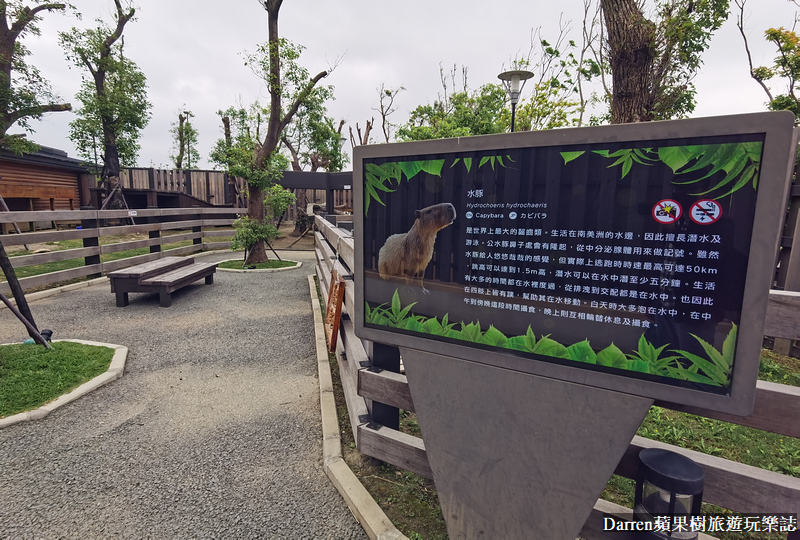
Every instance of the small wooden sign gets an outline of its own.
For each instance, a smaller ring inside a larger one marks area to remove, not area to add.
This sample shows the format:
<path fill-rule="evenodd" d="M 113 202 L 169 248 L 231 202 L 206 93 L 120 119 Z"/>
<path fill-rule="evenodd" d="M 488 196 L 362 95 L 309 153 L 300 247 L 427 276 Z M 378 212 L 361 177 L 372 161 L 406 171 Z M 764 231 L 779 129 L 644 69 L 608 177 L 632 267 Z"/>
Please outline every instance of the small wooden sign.
<path fill-rule="evenodd" d="M 332 272 L 325 318 L 324 325 L 329 345 L 329 351 L 334 352 L 336 348 L 342 308 L 345 290 L 345 281 L 338 273 L 335 269 Z"/>

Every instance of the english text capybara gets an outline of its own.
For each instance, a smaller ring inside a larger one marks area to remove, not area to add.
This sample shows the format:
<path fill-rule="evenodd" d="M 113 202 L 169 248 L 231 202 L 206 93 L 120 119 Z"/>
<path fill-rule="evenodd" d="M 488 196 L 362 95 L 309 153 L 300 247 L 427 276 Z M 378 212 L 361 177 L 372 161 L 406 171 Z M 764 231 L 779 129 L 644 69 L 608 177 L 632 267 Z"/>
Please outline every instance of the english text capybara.
<path fill-rule="evenodd" d="M 408 232 L 390 236 L 379 251 L 378 266 L 380 276 L 384 279 L 393 276 L 405 278 L 406 283 L 410 283 L 418 276 L 423 292 L 428 293 L 423 284 L 424 272 L 432 257 L 437 232 L 452 223 L 456 217 L 455 207 L 449 203 L 441 203 L 416 211 L 416 220 Z"/>

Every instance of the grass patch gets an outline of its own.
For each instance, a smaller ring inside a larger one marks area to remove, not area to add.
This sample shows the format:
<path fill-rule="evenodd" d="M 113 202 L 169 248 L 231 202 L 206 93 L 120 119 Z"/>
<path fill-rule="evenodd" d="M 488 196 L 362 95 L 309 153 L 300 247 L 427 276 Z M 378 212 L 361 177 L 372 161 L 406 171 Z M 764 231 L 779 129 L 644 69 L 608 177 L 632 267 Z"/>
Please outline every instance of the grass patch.
<path fill-rule="evenodd" d="M 800 387 L 800 359 L 795 358 L 778 354 L 770 350 L 764 349 L 762 351 L 759 375 L 760 380 Z"/>
<path fill-rule="evenodd" d="M 298 266 L 295 261 L 283 261 L 273 260 L 263 263 L 259 263 L 243 268 L 243 261 L 239 260 L 232 260 L 230 261 L 224 261 L 217 266 L 220 268 L 241 270 L 244 269 L 274 269 Z"/>
<path fill-rule="evenodd" d="M 37 345 L 0 345 L 0 417 L 4 417 L 36 408 L 53 400 L 106 371 L 115 352 L 111 348 L 68 342 L 55 342 L 51 351 Z"/>

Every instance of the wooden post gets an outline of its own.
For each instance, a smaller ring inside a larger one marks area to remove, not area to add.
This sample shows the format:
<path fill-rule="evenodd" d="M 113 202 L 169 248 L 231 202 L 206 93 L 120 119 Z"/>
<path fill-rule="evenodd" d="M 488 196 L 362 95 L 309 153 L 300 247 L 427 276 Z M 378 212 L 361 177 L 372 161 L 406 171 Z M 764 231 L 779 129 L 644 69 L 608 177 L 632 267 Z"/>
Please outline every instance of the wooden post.
<path fill-rule="evenodd" d="M 778 258 L 779 268 L 776 278 L 778 287 L 790 291 L 800 291 L 800 182 L 800 164 L 796 168 L 790 191 L 790 198 L 791 202 L 784 229 L 782 233 L 780 254 Z M 791 352 L 792 340 L 776 338 L 773 347 L 774 352 L 788 356 Z"/>
<path fill-rule="evenodd" d="M 223 175 L 224 197 L 224 204 L 231 204 L 234 197 L 233 193 L 233 188 L 231 179 L 226 172 Z"/>
<path fill-rule="evenodd" d="M 79 206 L 82 207 L 91 205 L 92 195 L 91 188 L 96 186 L 96 181 L 94 175 L 88 174 L 81 174 L 78 176 L 79 196 Z"/>
<path fill-rule="evenodd" d="M 204 242 L 202 236 L 197 238 L 193 238 L 193 245 L 200 245 Z M 198 232 L 202 232 L 202 226 L 197 226 L 192 228 L 192 232 L 194 233 Z"/>
<path fill-rule="evenodd" d="M 334 191 L 331 186 L 331 181 L 329 173 L 325 173 L 326 192 L 326 212 L 331 215 L 335 214 L 335 204 Z"/>
<path fill-rule="evenodd" d="M 95 219 L 83 219 L 81 222 L 82 229 L 96 229 L 99 225 L 99 220 Z M 83 239 L 83 247 L 99 247 L 99 232 L 97 236 L 89 237 Z M 97 264 L 100 264 L 100 254 L 96 255 L 88 256 L 84 258 L 86 266 Z M 97 278 L 101 277 L 102 273 L 95 273 L 88 276 L 91 279 Z M 92 210 L 92 208 L 82 208 L 82 209 Z"/>
<path fill-rule="evenodd" d="M 148 231 L 148 235 L 150 239 L 159 238 L 161 237 L 160 232 L 161 232 L 160 228 L 155 230 Z M 161 217 L 157 215 L 158 216 L 150 216 L 145 219 L 147 223 L 161 223 Z M 161 253 L 161 244 L 160 244 L 151 245 L 149 249 L 150 253 Z M 152 206 L 148 205 L 148 209 L 158 209 L 158 206 Z"/>
<path fill-rule="evenodd" d="M 400 350 L 396 347 L 373 342 L 371 359 L 372 369 L 376 368 L 389 371 L 396 373 L 400 373 Z M 399 430 L 399 408 L 373 401 L 371 409 L 372 420 L 382 425 L 395 430 Z"/>

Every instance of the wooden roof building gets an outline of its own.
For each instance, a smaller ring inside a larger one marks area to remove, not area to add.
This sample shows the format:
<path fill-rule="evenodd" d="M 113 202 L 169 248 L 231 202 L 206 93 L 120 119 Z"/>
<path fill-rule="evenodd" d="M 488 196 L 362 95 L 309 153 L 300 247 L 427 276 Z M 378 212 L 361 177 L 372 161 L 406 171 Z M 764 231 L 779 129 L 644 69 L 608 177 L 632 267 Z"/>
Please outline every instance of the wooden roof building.
<path fill-rule="evenodd" d="M 39 151 L 29 154 L 17 155 L 0 149 L 0 194 L 11 211 L 67 210 L 78 209 L 89 202 L 87 190 L 81 188 L 81 181 L 85 182 L 90 177 L 89 171 L 80 160 L 68 157 L 67 152 L 43 146 Z"/>

